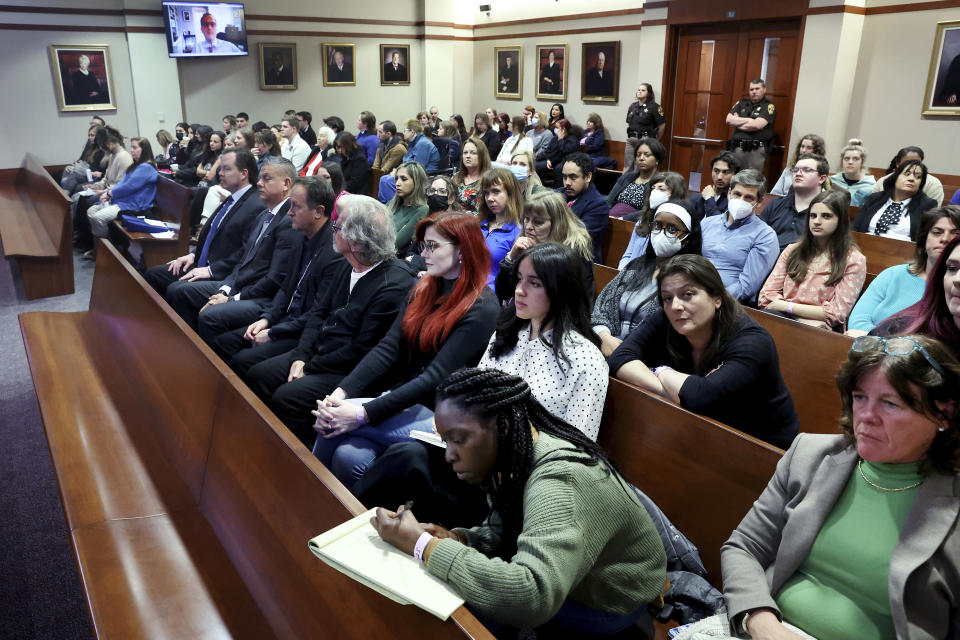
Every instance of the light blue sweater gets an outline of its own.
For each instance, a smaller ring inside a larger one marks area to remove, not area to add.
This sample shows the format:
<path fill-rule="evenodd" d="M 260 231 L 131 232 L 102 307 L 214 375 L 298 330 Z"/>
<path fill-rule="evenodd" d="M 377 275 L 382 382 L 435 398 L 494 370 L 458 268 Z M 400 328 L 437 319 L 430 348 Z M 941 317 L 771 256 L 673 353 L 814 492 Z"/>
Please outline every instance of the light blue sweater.
<path fill-rule="evenodd" d="M 908 264 L 888 268 L 878 274 L 858 300 L 849 317 L 847 329 L 866 331 L 870 331 L 883 320 L 919 301 L 922 296 L 926 284 L 925 280 L 909 272 Z"/>

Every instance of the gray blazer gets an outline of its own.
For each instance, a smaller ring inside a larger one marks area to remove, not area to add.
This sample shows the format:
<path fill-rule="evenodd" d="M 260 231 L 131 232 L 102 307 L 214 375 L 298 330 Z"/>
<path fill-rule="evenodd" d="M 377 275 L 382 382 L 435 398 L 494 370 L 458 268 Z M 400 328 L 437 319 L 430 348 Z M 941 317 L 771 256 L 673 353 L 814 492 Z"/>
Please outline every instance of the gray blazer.
<path fill-rule="evenodd" d="M 805 559 L 827 516 L 842 492 L 858 460 L 857 452 L 839 435 L 800 434 L 778 464 L 776 472 L 764 491 L 721 550 L 724 591 L 731 623 L 743 612 L 760 607 L 768 607 L 780 613 L 772 596 L 799 567 Z M 898 638 L 925 639 L 960 637 L 960 608 L 956 604 L 960 598 L 960 532 L 956 529 L 960 512 L 960 476 L 932 473 L 920 487 L 902 530 L 891 560 L 888 586 L 892 616 Z"/>

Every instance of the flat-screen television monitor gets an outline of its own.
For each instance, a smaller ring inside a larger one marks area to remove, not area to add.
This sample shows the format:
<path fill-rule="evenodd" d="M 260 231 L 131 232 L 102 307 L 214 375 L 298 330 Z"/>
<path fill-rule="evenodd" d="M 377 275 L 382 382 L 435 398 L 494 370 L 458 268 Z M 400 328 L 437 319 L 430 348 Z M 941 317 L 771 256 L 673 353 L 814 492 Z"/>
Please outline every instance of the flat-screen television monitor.
<path fill-rule="evenodd" d="M 173 1 L 163 1 L 163 13 L 169 57 L 204 57 L 248 55 L 247 36 L 245 25 L 243 4 L 229 3 L 212 3 Z"/>

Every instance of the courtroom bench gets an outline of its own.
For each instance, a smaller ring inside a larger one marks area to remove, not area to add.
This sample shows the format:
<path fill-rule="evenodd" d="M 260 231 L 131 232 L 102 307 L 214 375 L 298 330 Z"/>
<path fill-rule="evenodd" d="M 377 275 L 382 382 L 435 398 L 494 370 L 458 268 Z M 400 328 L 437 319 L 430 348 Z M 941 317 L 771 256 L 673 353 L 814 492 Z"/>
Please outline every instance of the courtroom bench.
<path fill-rule="evenodd" d="M 72 222 L 70 218 L 70 200 L 36 156 L 27 152 L 20 168 L 13 174 L 7 174 L 0 184 L 0 238 L 5 256 L 16 261 L 25 295 L 28 300 L 74 293 L 74 283 L 72 236 Z"/>
<path fill-rule="evenodd" d="M 154 213 L 148 216 L 170 224 L 166 225 L 173 230 L 173 238 L 159 238 L 150 233 L 130 231 L 124 228 L 120 219 L 114 220 L 112 233 L 116 234 L 123 244 L 136 243 L 140 249 L 143 259 L 143 264 L 147 268 L 166 263 L 189 252 L 190 236 L 190 207 L 192 195 L 195 191 L 160 174 L 157 184 Z"/>
<path fill-rule="evenodd" d="M 711 583 L 719 589 L 721 585 L 720 548 L 763 491 L 783 453 L 781 449 L 715 421 L 688 411 L 662 398 L 630 384 L 610 378 L 598 441 L 629 482 L 639 488 L 651 498 L 681 532 L 697 546 Z"/>
<path fill-rule="evenodd" d="M 446 624 L 416 607 L 399 605 L 319 561 L 307 548 L 307 540 L 366 510 L 215 355 L 125 261 L 108 241 L 100 242 L 89 311 L 69 313 L 31 312 L 21 314 L 20 322 L 68 526 L 95 633 L 102 638 L 159 638 L 236 637 L 241 638 L 456 637 L 493 638 L 463 607 Z"/>

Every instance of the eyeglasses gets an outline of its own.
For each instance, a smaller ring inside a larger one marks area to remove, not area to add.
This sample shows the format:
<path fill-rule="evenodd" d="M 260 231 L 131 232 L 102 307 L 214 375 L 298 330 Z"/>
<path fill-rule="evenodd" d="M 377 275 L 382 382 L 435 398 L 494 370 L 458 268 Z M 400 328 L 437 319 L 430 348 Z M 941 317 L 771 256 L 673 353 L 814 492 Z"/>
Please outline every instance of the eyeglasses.
<path fill-rule="evenodd" d="M 918 349 L 928 362 L 941 376 L 945 375 L 943 368 L 915 338 L 899 336 L 891 337 L 867 336 L 861 336 L 854 339 L 850 351 L 858 353 L 866 352 L 882 346 L 885 354 L 896 356 L 906 356 Z"/>
<path fill-rule="evenodd" d="M 431 195 L 435 195 L 448 196 L 448 191 L 444 188 L 445 189 L 440 189 L 428 188 L 426 192 L 428 196 Z"/>
<path fill-rule="evenodd" d="M 806 167 L 792 167 L 790 170 L 792 174 L 797 175 L 795 174 L 801 173 L 805 175 L 810 175 L 815 173 L 819 173 L 816 168 Z"/>
<path fill-rule="evenodd" d="M 424 241 L 426 242 L 421 242 L 416 245 L 416 251 L 421 254 L 426 253 L 433 253 L 439 247 L 443 245 L 453 245 L 454 243 L 450 242 L 446 242 Z"/>
<path fill-rule="evenodd" d="M 654 221 L 652 227 L 652 231 L 656 233 L 663 232 L 668 237 L 677 237 L 684 233 L 680 228 L 671 223 L 666 225 L 658 221 Z"/>
<path fill-rule="evenodd" d="M 216 26 L 216 22 L 215 21 L 211 21 L 207 20 L 209 21 L 203 21 L 201 22 L 201 26 Z"/>
<path fill-rule="evenodd" d="M 334 232 L 340 232 L 342 228 L 342 224 L 338 222 L 331 222 L 331 227 Z"/>

